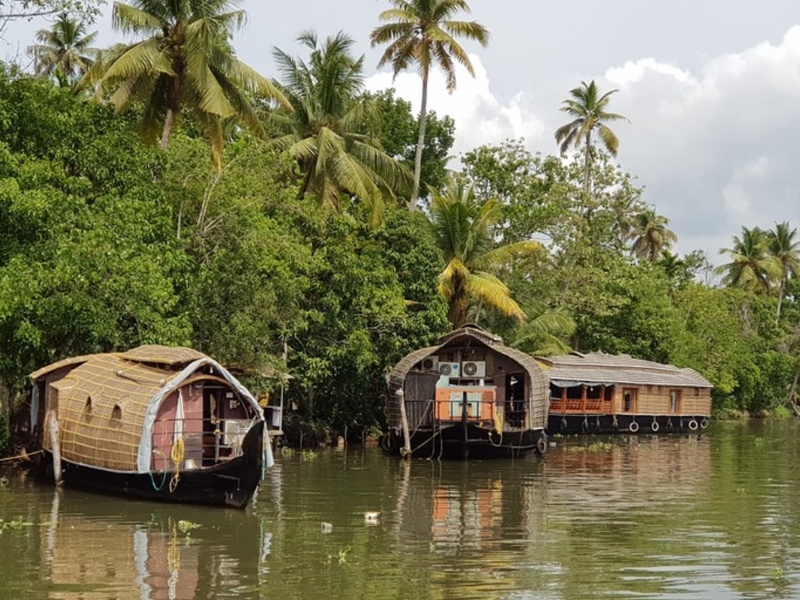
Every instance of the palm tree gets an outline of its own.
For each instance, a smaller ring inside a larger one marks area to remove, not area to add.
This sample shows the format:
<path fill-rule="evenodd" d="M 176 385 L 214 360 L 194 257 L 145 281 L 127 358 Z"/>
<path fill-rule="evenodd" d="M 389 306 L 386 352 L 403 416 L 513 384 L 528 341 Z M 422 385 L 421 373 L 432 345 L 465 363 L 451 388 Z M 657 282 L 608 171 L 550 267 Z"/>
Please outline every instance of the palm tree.
<path fill-rule="evenodd" d="M 115 28 L 126 34 L 143 34 L 145 39 L 120 48 L 103 60 L 99 72 L 88 73 L 81 82 L 83 86 L 96 85 L 98 97 L 111 91 L 110 103 L 120 110 L 139 100 L 144 104 L 142 131 L 148 141 L 160 140 L 160 147 L 166 148 L 180 116 L 187 112 L 210 139 L 215 164 L 218 168 L 223 141 L 224 126 L 231 121 L 240 122 L 262 137 L 266 133 L 248 97 L 258 95 L 286 104 L 286 100 L 273 83 L 236 58 L 229 44 L 232 32 L 243 25 L 246 17 L 244 11 L 233 9 L 233 0 L 132 0 L 131 4 L 115 2 L 112 13 L 112 22 Z"/>
<path fill-rule="evenodd" d="M 634 215 L 632 226 L 629 236 L 633 241 L 632 250 L 637 257 L 655 263 L 662 251 L 670 248 L 672 243 L 677 241 L 677 235 L 667 227 L 669 218 L 656 214 L 655 210 L 651 208 Z"/>
<path fill-rule="evenodd" d="M 341 193 L 354 194 L 369 208 L 372 224 L 377 225 L 381 219 L 384 196 L 394 197 L 394 192 L 408 192 L 411 176 L 407 169 L 383 151 L 376 139 L 365 133 L 376 125 L 380 110 L 375 102 L 363 95 L 363 56 L 355 60 L 350 53 L 354 41 L 342 31 L 320 44 L 315 33 L 308 31 L 301 34 L 297 40 L 312 51 L 307 63 L 275 48 L 274 54 L 282 76 L 279 86 L 292 107 L 292 111 L 274 111 L 270 116 L 270 125 L 279 135 L 269 143 L 286 153 L 299 164 L 304 176 L 300 194 L 313 193 L 324 206 L 339 208 Z"/>
<path fill-rule="evenodd" d="M 525 319 L 525 314 L 511 297 L 509 289 L 493 272 L 515 257 L 529 254 L 538 250 L 542 247 L 535 241 L 523 241 L 497 246 L 494 235 L 498 224 L 502 222 L 502 204 L 496 198 L 481 202 L 476 199 L 471 188 L 452 183 L 442 194 L 432 190 L 431 217 L 431 231 L 435 243 L 442 252 L 446 265 L 439 277 L 439 290 L 448 303 L 448 318 L 455 329 L 462 326 L 468 321 L 471 309 L 478 303 L 497 310 L 504 314 L 521 320 Z"/>
<path fill-rule="evenodd" d="M 511 333 L 509 344 L 514 347 L 536 356 L 545 356 L 569 353 L 572 349 L 570 345 L 566 340 L 573 336 L 577 328 L 575 320 L 562 308 L 552 309 L 534 300 L 523 304 L 523 309 L 527 317 L 525 321 L 517 324 Z"/>
<path fill-rule="evenodd" d="M 452 20 L 458 12 L 470 13 L 470 8 L 466 0 L 389 0 L 393 8 L 380 13 L 379 18 L 384 24 L 377 27 L 371 33 L 372 46 L 389 43 L 378 64 L 379 67 L 390 63 L 395 77 L 415 63 L 422 78 L 422 90 L 419 131 L 415 157 L 414 182 L 409 204 L 411 209 L 415 208 L 419 193 L 421 170 L 427 115 L 428 82 L 431 66 L 438 66 L 445 74 L 448 93 L 456 89 L 455 62 L 464 66 L 471 75 L 475 75 L 471 61 L 455 37 L 460 37 L 477 41 L 484 47 L 488 44 L 490 34 L 484 26 L 474 21 Z"/>
<path fill-rule="evenodd" d="M 99 52 L 97 48 L 91 47 L 97 37 L 97 32 L 87 33 L 85 24 L 70 18 L 68 14 L 61 12 L 51 29 L 41 29 L 36 34 L 37 44 L 28 47 L 27 51 L 34 57 L 35 73 L 49 77 L 62 78 L 71 84 L 88 71 L 94 62 Z"/>
<path fill-rule="evenodd" d="M 589 84 L 582 82 L 580 86 L 570 91 L 571 98 L 563 101 L 561 111 L 567 113 L 573 120 L 559 128 L 555 134 L 556 141 L 560 144 L 560 152 L 564 155 L 570 146 L 577 148 L 584 145 L 584 195 L 588 200 L 591 191 L 590 182 L 590 169 L 594 156 L 592 134 L 596 130 L 606 150 L 615 158 L 618 152 L 619 141 L 616 135 L 605 123 L 610 121 L 627 120 L 623 115 L 607 112 L 610 96 L 619 90 L 612 90 L 602 95 L 593 79 Z"/>
<path fill-rule="evenodd" d="M 779 293 L 777 311 L 777 317 L 780 318 L 783 300 L 788 282 L 792 278 L 800 277 L 800 241 L 794 241 L 797 233 L 797 228 L 790 229 L 788 221 L 781 223 L 776 223 L 774 230 L 767 232 L 770 255 L 775 258 L 780 265 Z"/>
<path fill-rule="evenodd" d="M 742 226 L 742 237 L 733 236 L 733 248 L 724 248 L 720 250 L 721 254 L 728 255 L 732 261 L 715 269 L 715 273 L 723 275 L 722 284 L 732 287 L 743 287 L 761 289 L 768 292 L 772 281 L 781 276 L 780 264 L 775 257 L 770 255 L 768 251 L 768 239 L 766 233 L 758 227 L 750 229 Z"/>

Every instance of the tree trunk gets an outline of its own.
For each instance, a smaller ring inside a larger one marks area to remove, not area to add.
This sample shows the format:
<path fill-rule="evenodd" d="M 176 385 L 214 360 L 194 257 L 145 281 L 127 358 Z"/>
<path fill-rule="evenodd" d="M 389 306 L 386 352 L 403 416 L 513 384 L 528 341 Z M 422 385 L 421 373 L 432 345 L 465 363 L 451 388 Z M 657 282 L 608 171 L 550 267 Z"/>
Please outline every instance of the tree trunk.
<path fill-rule="evenodd" d="M 782 276 L 779 286 L 779 295 L 777 305 L 777 319 L 779 322 L 781 314 L 782 305 L 786 280 L 787 280 L 786 274 L 785 272 Z"/>
<path fill-rule="evenodd" d="M 422 94 L 419 121 L 419 134 L 415 156 L 415 164 L 412 194 L 409 203 L 409 209 L 412 211 L 416 209 L 416 205 L 419 195 L 421 175 L 422 156 L 425 142 L 425 136 L 427 116 L 428 71 L 427 67 L 423 69 L 422 78 Z"/>
<path fill-rule="evenodd" d="M 175 125 L 175 121 L 178 111 L 181 94 L 181 77 L 178 75 L 173 78 L 171 96 L 168 101 L 168 105 L 160 142 L 160 146 L 162 150 L 166 150 L 173 130 Z M 179 74 L 182 70 L 180 64 L 173 63 L 173 69 L 177 75 Z"/>
<path fill-rule="evenodd" d="M 160 143 L 160 147 L 163 151 L 167 149 L 171 133 L 174 127 L 175 114 L 171 107 L 167 111 L 162 132 Z"/>
<path fill-rule="evenodd" d="M 586 133 L 585 148 L 584 175 L 584 200 L 586 207 L 585 215 L 587 219 L 591 216 L 590 199 L 591 195 L 590 180 L 590 168 L 591 162 L 590 158 L 591 146 L 591 130 Z"/>

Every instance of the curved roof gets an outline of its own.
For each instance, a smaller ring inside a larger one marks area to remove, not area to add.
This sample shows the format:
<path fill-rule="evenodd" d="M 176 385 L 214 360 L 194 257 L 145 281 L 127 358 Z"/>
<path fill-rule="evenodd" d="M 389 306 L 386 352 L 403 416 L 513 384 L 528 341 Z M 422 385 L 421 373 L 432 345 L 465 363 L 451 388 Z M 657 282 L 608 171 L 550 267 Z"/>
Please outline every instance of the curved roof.
<path fill-rule="evenodd" d="M 187 364 L 199 359 L 206 358 L 206 355 L 194 349 L 183 347 L 170 347 L 158 345 L 145 345 L 130 350 L 121 354 L 121 357 L 134 361 L 145 363 L 153 363 L 173 365 Z"/>
<path fill-rule="evenodd" d="M 392 368 L 387 377 L 387 417 L 391 424 L 399 420 L 399 401 L 396 391 L 405 388 L 409 374 L 420 361 L 444 348 L 452 346 L 474 346 L 485 347 L 490 351 L 514 361 L 526 372 L 529 383 L 526 387 L 527 401 L 531 409 L 530 417 L 533 428 L 542 428 L 546 425 L 549 390 L 547 377 L 541 365 L 530 355 L 517 349 L 503 345 L 501 338 L 472 324 L 453 331 L 441 337 L 438 345 L 418 349 L 405 356 Z"/>
<path fill-rule="evenodd" d="M 554 384 L 561 386 L 578 385 L 582 383 L 611 385 L 616 384 L 678 386 L 709 388 L 714 387 L 711 383 L 693 369 L 677 367 L 634 358 L 628 355 L 613 355 L 601 353 L 593 353 L 583 354 L 574 352 L 568 355 L 544 357 L 536 359 L 545 366 L 547 375 Z"/>
<path fill-rule="evenodd" d="M 30 374 L 29 378 L 34 381 L 42 376 L 64 367 L 85 363 L 90 360 L 95 360 L 100 356 L 117 356 L 135 362 L 176 366 L 186 364 L 208 356 L 193 349 L 182 347 L 170 347 L 158 345 L 145 345 L 120 353 L 92 354 L 66 358 L 43 367 Z"/>

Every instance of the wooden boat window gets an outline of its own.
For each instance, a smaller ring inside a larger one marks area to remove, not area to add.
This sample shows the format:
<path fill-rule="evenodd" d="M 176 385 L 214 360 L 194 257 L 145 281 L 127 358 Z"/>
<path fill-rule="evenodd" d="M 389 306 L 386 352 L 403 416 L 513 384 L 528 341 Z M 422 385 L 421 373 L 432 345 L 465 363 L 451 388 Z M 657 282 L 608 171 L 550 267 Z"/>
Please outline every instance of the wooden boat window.
<path fill-rule="evenodd" d="M 623 412 L 636 412 L 637 410 L 638 390 L 634 388 L 623 388 Z"/>
<path fill-rule="evenodd" d="M 111 417 L 111 424 L 117 426 L 121 424 L 122 420 L 122 411 L 121 407 L 117 404 L 115 404 L 112 410 Z"/>
<path fill-rule="evenodd" d="M 694 390 L 694 394 L 695 396 L 699 396 L 700 394 L 700 388 L 695 387 Z"/>
<path fill-rule="evenodd" d="M 87 422 L 91 420 L 92 412 L 92 401 L 91 396 L 87 396 L 86 402 L 84 406 L 83 415 Z"/>
<path fill-rule="evenodd" d="M 673 413 L 681 413 L 681 390 L 674 389 L 670 391 L 670 411 Z"/>

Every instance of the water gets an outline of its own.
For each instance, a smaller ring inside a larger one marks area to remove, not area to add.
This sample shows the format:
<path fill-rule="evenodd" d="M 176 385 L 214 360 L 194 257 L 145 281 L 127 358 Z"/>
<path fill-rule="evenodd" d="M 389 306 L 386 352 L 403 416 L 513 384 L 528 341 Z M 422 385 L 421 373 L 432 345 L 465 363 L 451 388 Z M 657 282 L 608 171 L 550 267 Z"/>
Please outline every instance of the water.
<path fill-rule="evenodd" d="M 242 511 L 135 502 L 68 489 L 59 492 L 17 476 L 0 494 L 0 598 L 73 599 L 256 598 L 533 600 L 598 598 L 739 599 L 800 597 L 800 483 L 796 422 L 716 423 L 700 436 L 561 439 L 545 458 L 464 463 L 390 459 L 376 450 L 323 451 L 279 457 L 250 508 Z M 376 522 L 364 518 L 366 512 L 381 512 Z"/>

